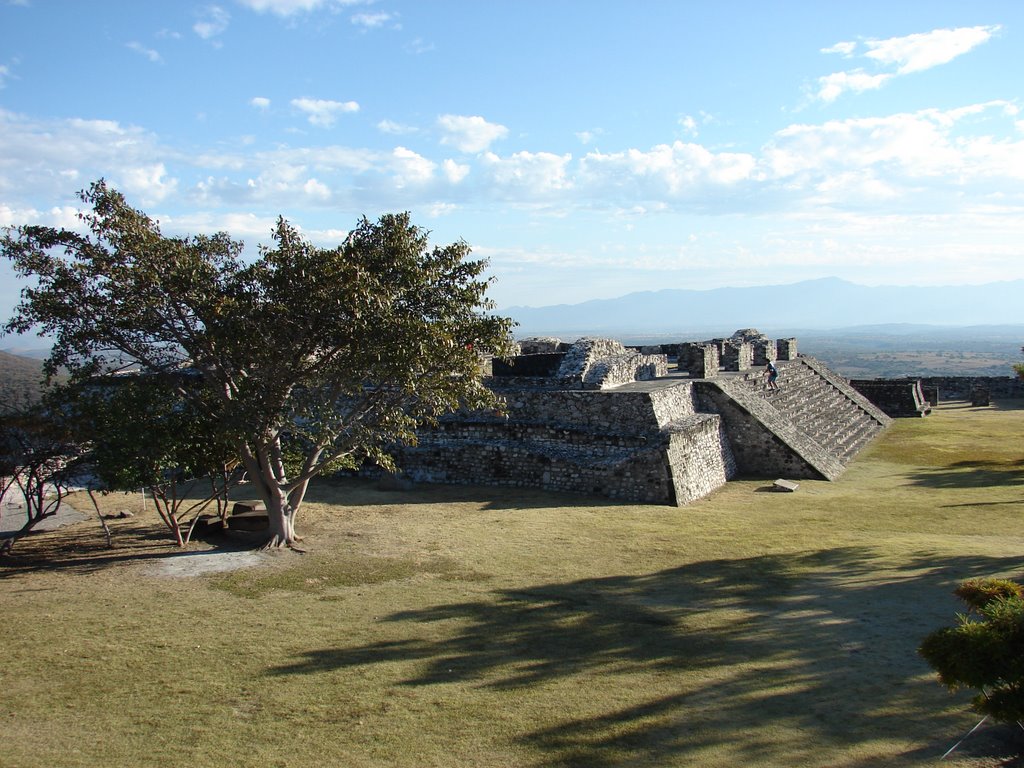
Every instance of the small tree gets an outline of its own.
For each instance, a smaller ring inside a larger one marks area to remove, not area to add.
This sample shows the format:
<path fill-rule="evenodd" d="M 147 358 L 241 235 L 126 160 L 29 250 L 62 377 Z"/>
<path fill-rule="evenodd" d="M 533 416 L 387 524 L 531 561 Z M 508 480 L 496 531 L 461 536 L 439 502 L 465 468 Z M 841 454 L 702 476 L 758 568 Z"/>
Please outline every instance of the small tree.
<path fill-rule="evenodd" d="M 81 195 L 92 211 L 82 216 L 90 234 L 32 226 L 9 230 L 0 241 L 0 253 L 10 258 L 17 273 L 36 282 L 25 290 L 7 331 L 24 332 L 34 328 L 57 339 L 44 368 L 50 375 L 65 367 L 73 383 L 84 384 L 99 373 L 127 367 L 169 383 L 176 406 L 202 420 L 228 445 L 267 507 L 270 522 L 269 547 L 296 542 L 295 521 L 311 478 L 338 465 L 354 466 L 366 458 L 390 467 L 389 446 L 415 440 L 416 427 L 460 406 L 496 408 L 497 400 L 480 382 L 479 354 L 509 352 L 511 321 L 488 313 L 486 262 L 469 260 L 470 247 L 464 242 L 430 248 L 427 233 L 411 224 L 408 214 L 384 215 L 375 223 L 362 219 L 341 246 L 329 249 L 314 247 L 282 218 L 273 232 L 274 248 L 264 248 L 253 264 L 241 260 L 242 245 L 226 236 L 163 237 L 157 224 L 101 181 Z"/>
<path fill-rule="evenodd" d="M 193 386 L 179 375 L 166 380 L 155 376 L 127 375 L 95 378 L 87 383 L 57 388 L 47 400 L 51 407 L 64 413 L 85 447 L 83 458 L 97 487 L 105 491 L 129 491 L 145 489 L 157 512 L 179 546 L 187 544 L 201 513 L 211 504 L 216 504 L 219 512 L 225 513 L 227 492 L 241 479 L 231 445 L 206 416 L 206 409 L 196 411 L 193 400 L 177 397 L 178 388 Z"/>
<path fill-rule="evenodd" d="M 950 689 L 971 688 L 979 692 L 972 702 L 976 710 L 997 720 L 1010 723 L 1024 720 L 1024 596 L 1024 587 L 1014 581 L 999 579 L 981 579 L 963 582 L 954 593 L 968 606 L 969 614 L 958 614 L 956 626 L 937 630 L 926 637 L 918 651 L 938 673 L 940 681 Z"/>
<path fill-rule="evenodd" d="M 1024 363 L 1017 363 L 1012 365 L 1013 369 L 1019 378 L 1024 379 Z M 1024 353 L 1024 347 L 1022 347 L 1022 353 Z"/>
<path fill-rule="evenodd" d="M 17 539 L 29 533 L 42 521 L 57 514 L 74 482 L 80 449 L 63 419 L 49 412 L 38 403 L 19 411 L 8 411 L 0 416 L 0 486 L 5 494 L 17 487 L 22 498 L 25 520 L 21 527 L 0 544 L 0 555 L 9 552 Z"/>

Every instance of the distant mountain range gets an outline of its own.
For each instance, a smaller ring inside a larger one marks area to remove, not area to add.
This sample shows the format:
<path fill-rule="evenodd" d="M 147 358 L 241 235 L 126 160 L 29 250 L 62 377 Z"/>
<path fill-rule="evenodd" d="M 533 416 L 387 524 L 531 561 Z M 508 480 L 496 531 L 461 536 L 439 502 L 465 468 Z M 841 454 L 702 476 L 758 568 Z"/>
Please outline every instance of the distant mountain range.
<path fill-rule="evenodd" d="M 1011 325 L 1024 324 L 1024 280 L 975 285 L 931 287 L 863 286 L 833 277 L 782 285 L 704 290 L 671 289 L 632 293 L 618 298 L 540 307 L 509 307 L 500 312 L 518 321 L 517 336 L 542 335 L 569 336 L 594 335 L 626 336 L 673 334 L 689 337 L 702 334 L 727 335 L 740 328 L 820 330 L 889 324 L 937 325 L 944 326 Z"/>

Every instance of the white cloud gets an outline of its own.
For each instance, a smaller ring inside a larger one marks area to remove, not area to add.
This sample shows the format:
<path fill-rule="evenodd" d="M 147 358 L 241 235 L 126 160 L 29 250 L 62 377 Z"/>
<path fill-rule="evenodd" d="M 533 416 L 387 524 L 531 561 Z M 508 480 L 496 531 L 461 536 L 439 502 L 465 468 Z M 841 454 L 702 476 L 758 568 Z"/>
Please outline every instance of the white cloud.
<path fill-rule="evenodd" d="M 1001 28 L 997 25 L 945 29 L 882 40 L 868 40 L 865 44 L 869 50 L 863 55 L 885 65 L 896 65 L 898 75 L 922 71 L 946 63 L 988 41 Z"/>
<path fill-rule="evenodd" d="M 839 42 L 830 47 L 826 48 L 820 49 L 820 53 L 835 53 L 847 57 L 851 56 L 855 51 L 857 44 L 856 42 L 849 41 L 845 42 Z"/>
<path fill-rule="evenodd" d="M 698 135 L 698 124 L 694 117 L 690 115 L 685 115 L 678 120 L 678 123 L 685 133 L 690 136 L 695 137 Z"/>
<path fill-rule="evenodd" d="M 400 135 L 418 132 L 418 129 L 414 127 L 397 123 L 393 121 L 385 119 L 378 122 L 377 129 L 383 133 L 394 135 Z"/>
<path fill-rule="evenodd" d="M 11 73 L 9 67 L 5 65 L 0 65 L 0 89 L 5 88 L 6 80 L 11 77 Z"/>
<path fill-rule="evenodd" d="M 403 47 L 409 53 L 417 55 L 429 52 L 435 50 L 435 44 L 425 41 L 421 38 L 417 37 Z"/>
<path fill-rule="evenodd" d="M 868 40 L 863 43 L 867 51 L 861 55 L 874 63 L 895 70 L 887 73 L 869 74 L 860 68 L 819 77 L 816 98 L 826 102 L 833 102 L 845 92 L 859 93 L 880 88 L 894 77 L 923 71 L 944 64 L 986 42 L 1001 29 L 998 25 L 943 29 L 880 40 Z M 840 42 L 828 48 L 821 49 L 821 53 L 838 53 L 849 59 L 853 56 L 858 44 L 854 42 Z"/>
<path fill-rule="evenodd" d="M 82 186 L 82 179 L 90 180 L 102 177 L 113 179 L 130 178 L 140 190 L 147 189 L 147 200 L 161 199 L 171 191 L 174 182 L 163 179 L 170 153 L 150 134 L 135 126 L 123 126 L 116 121 L 72 119 L 60 120 L 36 120 L 0 109 L 0 174 L 0 198 L 8 203 L 28 195 L 52 202 L 70 197 Z"/>
<path fill-rule="evenodd" d="M 524 192 L 529 196 L 546 196 L 554 192 L 563 192 L 574 186 L 568 172 L 572 155 L 559 155 L 543 152 L 533 153 L 523 151 L 504 158 L 489 152 L 481 157 L 482 169 L 494 185 L 500 190 Z"/>
<path fill-rule="evenodd" d="M 365 29 L 374 29 L 382 27 L 397 20 L 397 14 L 385 12 L 378 12 L 374 13 L 361 13 L 353 15 L 350 20 L 353 25 L 359 26 Z M 400 24 L 394 23 L 393 28 L 400 28 Z"/>
<path fill-rule="evenodd" d="M 444 159 L 442 166 L 444 174 L 449 183 L 456 185 L 460 183 L 467 177 L 471 170 L 469 165 L 457 163 L 456 161 L 449 159 Z"/>
<path fill-rule="evenodd" d="M 339 114 L 351 113 L 359 111 L 359 104 L 353 101 L 343 102 L 328 100 L 302 98 L 291 100 L 291 105 L 305 113 L 309 122 L 314 125 L 322 127 L 329 127 L 334 124 Z"/>
<path fill-rule="evenodd" d="M 113 179 L 114 186 L 127 194 L 135 196 L 141 199 L 142 203 L 148 205 L 162 201 L 176 191 L 178 183 L 177 179 L 165 179 L 167 171 L 163 162 L 124 168 L 118 172 L 117 177 Z"/>
<path fill-rule="evenodd" d="M 208 6 L 202 10 L 200 19 L 193 26 L 193 30 L 201 39 L 208 40 L 222 34 L 228 27 L 230 20 L 230 15 L 226 10 L 219 6 Z"/>
<path fill-rule="evenodd" d="M 240 4 L 260 13 L 267 12 L 284 17 L 303 12 L 311 12 L 321 8 L 342 7 L 361 3 L 365 0 L 237 0 Z"/>
<path fill-rule="evenodd" d="M 852 180 L 851 172 L 867 180 L 869 170 L 874 188 L 903 189 L 908 196 L 923 200 L 926 188 L 935 196 L 947 195 L 953 203 L 968 185 L 978 183 L 987 194 L 1015 188 L 1024 177 L 1024 141 L 996 138 L 988 134 L 965 135 L 959 130 L 966 117 L 982 120 L 990 115 L 1009 120 L 1004 102 L 998 101 L 950 110 L 928 110 L 877 117 L 830 121 L 820 125 L 792 125 L 778 132 L 762 153 L 762 162 L 767 176 L 809 189 L 822 189 L 830 178 Z M 939 204 L 935 198 L 929 204 Z"/>
<path fill-rule="evenodd" d="M 346 212 L 439 206 L 473 206 L 485 211 L 496 200 L 537 217 L 591 211 L 613 227 L 644 226 L 671 215 L 733 214 L 750 218 L 769 211 L 781 218 L 828 208 L 829 216 L 852 211 L 878 214 L 925 211 L 952 215 L 983 203 L 1004 212 L 986 215 L 1024 218 L 1024 136 L 1020 132 L 1020 109 L 1008 100 L 959 107 L 787 126 L 756 152 L 728 152 L 684 140 L 647 147 L 574 155 L 525 151 L 502 155 L 489 151 L 467 156 L 451 151 L 417 152 L 405 145 L 383 150 L 338 145 L 281 147 L 262 151 L 236 140 L 231 146 L 178 150 L 138 127 L 107 120 L 38 120 L 0 110 L 0 209 L 9 220 L 18 212 L 72 204 L 72 194 L 93 179 L 106 177 L 144 208 L 159 202 L 163 221 L 168 210 L 251 211 L 259 215 L 296 210 Z M 633 211 L 619 222 L 615 210 Z"/>
<path fill-rule="evenodd" d="M 439 218 L 442 216 L 450 215 L 458 210 L 458 206 L 448 203 L 439 203 L 428 206 L 427 211 L 427 215 L 431 218 Z"/>
<path fill-rule="evenodd" d="M 488 122 L 481 116 L 463 116 L 447 114 L 438 118 L 438 124 L 447 134 L 440 139 L 442 144 L 454 146 L 462 152 L 473 153 L 484 151 L 495 141 L 503 138 L 508 134 L 508 130 L 505 126 Z"/>
<path fill-rule="evenodd" d="M 303 190 L 307 196 L 317 198 L 321 200 L 328 200 L 331 196 L 331 190 L 327 185 L 314 178 L 309 178 L 303 185 Z"/>
<path fill-rule="evenodd" d="M 0 202 L 0 227 L 13 227 L 29 225 L 37 225 L 76 230 L 82 230 L 82 223 L 78 217 L 79 209 L 71 206 L 59 206 L 43 211 L 33 208 L 14 208 Z"/>
<path fill-rule="evenodd" d="M 161 229 L 166 232 L 213 234 L 219 232 L 227 232 L 234 238 L 250 238 L 255 241 L 268 243 L 276 226 L 276 217 L 258 216 L 254 214 L 229 212 L 216 214 L 208 212 L 182 214 L 176 216 L 166 215 L 161 217 Z"/>
<path fill-rule="evenodd" d="M 589 153 L 581 160 L 581 176 L 589 186 L 642 200 L 669 198 L 690 198 L 703 196 L 713 187 L 728 187 L 754 178 L 757 162 L 753 155 L 742 153 L 715 153 L 700 145 L 677 141 L 670 145 L 659 145 L 646 152 L 635 149 L 614 153 Z"/>
<path fill-rule="evenodd" d="M 271 104 L 271 100 L 269 98 L 257 96 L 250 99 L 250 105 L 257 108 L 261 110 L 265 110 L 269 108 Z"/>
<path fill-rule="evenodd" d="M 852 91 L 857 93 L 881 88 L 894 75 L 888 74 L 869 75 L 861 70 L 856 70 L 848 72 L 838 72 L 819 78 L 819 89 L 816 95 L 820 99 L 826 102 L 832 102 L 845 92 Z"/>
<path fill-rule="evenodd" d="M 401 189 L 409 185 L 421 185 L 430 181 L 433 177 L 436 167 L 435 163 L 413 151 L 403 147 L 396 147 L 392 153 L 394 174 L 393 178 L 397 188 Z"/>
<path fill-rule="evenodd" d="M 146 47 L 140 43 L 135 41 L 133 41 L 126 44 L 126 47 L 135 52 L 145 57 L 150 61 L 154 63 L 158 63 L 162 61 L 161 56 L 158 51 Z"/>

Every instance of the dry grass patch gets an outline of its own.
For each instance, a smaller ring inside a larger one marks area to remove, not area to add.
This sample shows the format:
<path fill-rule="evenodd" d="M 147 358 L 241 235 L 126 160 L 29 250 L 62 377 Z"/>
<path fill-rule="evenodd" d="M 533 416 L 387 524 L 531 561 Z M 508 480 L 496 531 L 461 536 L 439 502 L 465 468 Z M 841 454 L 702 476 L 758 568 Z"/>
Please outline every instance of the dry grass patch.
<path fill-rule="evenodd" d="M 964 695 L 948 696 L 915 651 L 918 642 L 959 608 L 950 590 L 968 576 L 1024 574 L 1020 435 L 1024 410 L 949 407 L 926 419 L 899 421 L 835 483 L 802 481 L 797 494 L 769 494 L 766 481 L 739 481 L 686 508 L 622 505 L 526 490 L 432 487 L 391 493 L 357 481 L 324 482 L 315 488 L 299 523 L 310 554 L 279 553 L 250 568 L 183 578 L 160 577 L 157 565 L 176 555 L 150 517 L 114 522 L 115 550 L 106 550 L 94 521 L 28 539 L 4 565 L 0 716 L 5 734 L 1 764 L 16 766 L 307 766 L 916 765 L 933 761 L 975 722 Z M 994 753 L 1008 749 L 989 732 L 967 745 L 981 765 L 997 765 Z M 192 552 L 214 551 L 217 546 L 198 542 Z"/>

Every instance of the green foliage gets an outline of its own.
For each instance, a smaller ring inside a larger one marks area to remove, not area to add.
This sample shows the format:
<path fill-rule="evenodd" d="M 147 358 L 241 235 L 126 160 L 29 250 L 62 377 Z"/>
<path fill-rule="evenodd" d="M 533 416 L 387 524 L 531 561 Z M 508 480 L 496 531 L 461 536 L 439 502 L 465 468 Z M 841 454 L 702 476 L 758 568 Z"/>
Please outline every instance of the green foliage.
<path fill-rule="evenodd" d="M 25 520 L 17 535 L 26 534 L 46 518 L 57 514 L 71 485 L 75 483 L 80 472 L 81 451 L 70 425 L 62 413 L 49 411 L 39 402 L 17 409 L 9 409 L 0 413 L 0 496 L 16 487 L 22 498 Z M 17 536 L 0 542 L 0 554 L 10 551 Z"/>
<path fill-rule="evenodd" d="M 954 592 L 971 610 L 979 612 L 987 605 L 997 599 L 1020 598 L 1024 597 L 1024 587 L 1016 582 L 1006 579 L 987 578 L 985 579 L 971 579 L 960 584 Z"/>
<path fill-rule="evenodd" d="M 92 211 L 82 216 L 90 234 L 30 226 L 6 231 L 0 246 L 19 276 L 32 280 L 6 330 L 23 332 L 34 328 L 57 339 L 44 368 L 50 376 L 65 368 L 79 391 L 117 370 L 131 370 L 141 385 L 117 386 L 109 404 L 95 398 L 86 406 L 115 444 L 96 452 L 114 486 L 177 466 L 187 473 L 199 471 L 228 445 L 271 512 L 273 535 L 283 543 L 293 539 L 292 522 L 311 476 L 368 459 L 389 465 L 388 447 L 415 440 L 415 427 L 460 407 L 495 407 L 495 397 L 480 383 L 479 354 L 509 352 L 511 320 L 491 315 L 483 262 L 471 260 L 466 242 L 430 248 L 428 233 L 411 224 L 408 214 L 386 215 L 375 223 L 363 218 L 341 246 L 327 249 L 314 246 L 282 218 L 273 232 L 274 245 L 249 264 L 241 260 L 242 244 L 224 235 L 167 238 L 147 215 L 129 207 L 123 197 L 100 180 L 81 195 Z M 140 408 L 152 407 L 155 414 L 135 420 Z"/>
<path fill-rule="evenodd" d="M 957 625 L 938 630 L 927 636 L 918 651 L 938 673 L 940 681 L 952 690 L 963 688 L 975 689 L 980 692 L 972 701 L 978 711 L 1005 722 L 1015 722 L 1024 718 L 1024 591 L 1019 583 L 1001 579 L 986 579 L 964 582 L 955 592 L 968 606 L 974 615 L 957 615 Z"/>

